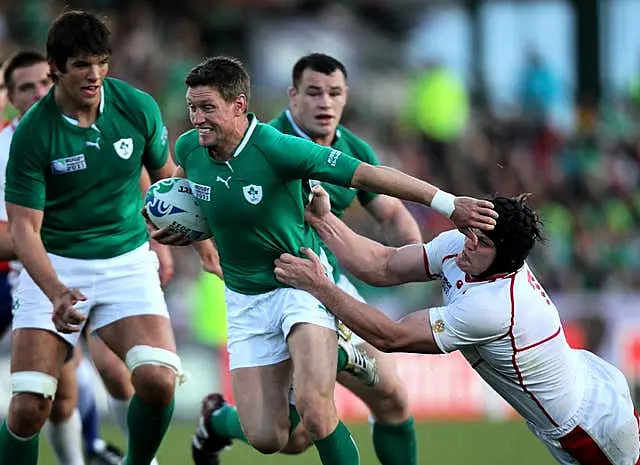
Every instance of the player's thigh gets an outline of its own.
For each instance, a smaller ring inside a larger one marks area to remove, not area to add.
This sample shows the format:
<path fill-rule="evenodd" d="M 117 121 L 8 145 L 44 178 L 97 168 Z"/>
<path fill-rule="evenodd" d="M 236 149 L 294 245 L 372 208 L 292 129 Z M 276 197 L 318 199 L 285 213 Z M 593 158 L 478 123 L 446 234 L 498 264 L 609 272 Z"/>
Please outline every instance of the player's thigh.
<path fill-rule="evenodd" d="M 308 396 L 318 396 L 329 399 L 333 399 L 333 391 L 335 384 L 337 360 L 337 335 L 335 329 L 335 317 L 329 313 L 323 305 L 309 293 L 297 289 L 285 288 L 278 291 L 277 307 L 281 308 L 282 318 L 282 331 L 285 336 L 294 366 L 294 382 L 296 402 Z"/>
<path fill-rule="evenodd" d="M 126 400 L 130 399 L 134 392 L 133 386 L 131 383 L 131 374 L 124 362 L 110 349 L 104 343 L 96 334 L 88 334 L 86 339 L 89 352 L 95 367 L 102 380 L 109 395 L 120 400 Z"/>
<path fill-rule="evenodd" d="M 242 427 L 250 443 L 255 447 L 265 452 L 275 452 L 284 446 L 287 441 L 289 433 L 289 391 L 291 380 L 292 365 L 290 360 L 286 360 L 273 365 L 239 368 L 232 370 L 230 375 L 233 393 Z"/>
<path fill-rule="evenodd" d="M 380 381 L 374 386 L 367 386 L 347 372 L 339 372 L 337 378 L 338 382 L 355 394 L 369 407 L 373 416 L 376 420 L 386 424 L 400 423 L 407 420 L 410 414 L 408 407 L 408 395 L 405 387 L 398 375 L 394 355 L 381 352 L 366 342 L 358 345 L 359 349 L 367 353 L 371 358 L 375 359 Z"/>

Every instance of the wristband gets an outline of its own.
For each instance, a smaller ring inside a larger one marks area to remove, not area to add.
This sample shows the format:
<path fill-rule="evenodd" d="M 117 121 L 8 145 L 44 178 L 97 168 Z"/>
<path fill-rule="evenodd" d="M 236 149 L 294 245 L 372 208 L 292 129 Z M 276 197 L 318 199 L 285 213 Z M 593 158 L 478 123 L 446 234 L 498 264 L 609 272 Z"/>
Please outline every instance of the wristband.
<path fill-rule="evenodd" d="M 455 209 L 455 196 L 442 190 L 437 190 L 432 199 L 431 203 L 431 207 L 437 211 L 450 218 L 453 213 Z"/>

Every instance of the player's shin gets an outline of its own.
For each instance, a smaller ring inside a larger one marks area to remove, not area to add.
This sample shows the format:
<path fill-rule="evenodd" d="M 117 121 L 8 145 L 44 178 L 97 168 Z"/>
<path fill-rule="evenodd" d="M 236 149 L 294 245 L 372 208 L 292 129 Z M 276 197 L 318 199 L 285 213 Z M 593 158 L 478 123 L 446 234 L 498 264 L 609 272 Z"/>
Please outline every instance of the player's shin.
<path fill-rule="evenodd" d="M 238 412 L 234 406 L 228 404 L 212 413 L 207 420 L 215 433 L 222 438 L 238 439 L 246 443 L 248 442 L 240 423 Z"/>
<path fill-rule="evenodd" d="M 340 420 L 334 431 L 324 438 L 319 440 L 315 440 L 314 443 L 318 451 L 322 464 L 327 465 L 360 465 L 360 458 L 358 448 L 351 434 L 346 426 Z"/>
<path fill-rule="evenodd" d="M 0 427 L 0 465 L 36 465 L 38 460 L 39 444 L 39 433 L 27 438 L 22 438 L 15 435 L 9 428 L 5 419 Z"/>
<path fill-rule="evenodd" d="M 372 435 L 374 448 L 378 459 L 382 465 L 417 465 L 417 444 L 413 417 L 399 424 L 395 425 L 384 424 L 376 422 L 373 425 Z"/>
<path fill-rule="evenodd" d="M 148 464 L 152 461 L 169 426 L 173 414 L 174 406 L 174 400 L 167 406 L 159 408 L 156 406 L 145 403 L 136 393 L 130 402 L 128 414 L 128 430 L 136 434 L 129 434 L 129 446 L 127 451 L 127 455 L 124 465 L 144 465 Z"/>

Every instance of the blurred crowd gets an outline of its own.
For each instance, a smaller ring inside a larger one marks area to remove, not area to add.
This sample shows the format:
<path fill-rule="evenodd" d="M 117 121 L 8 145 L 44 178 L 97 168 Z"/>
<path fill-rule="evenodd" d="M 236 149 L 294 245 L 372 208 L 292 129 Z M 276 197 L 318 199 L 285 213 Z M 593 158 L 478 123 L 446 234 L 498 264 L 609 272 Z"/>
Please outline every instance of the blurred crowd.
<path fill-rule="evenodd" d="M 640 92 L 632 90 L 588 111 L 574 110 L 575 119 L 571 127 L 557 125 L 550 115 L 561 86 L 543 60 L 532 50 L 519 74 L 520 87 L 517 99 L 507 108 L 496 108 L 453 73 L 432 62 L 405 71 L 384 54 L 391 67 L 369 69 L 369 61 L 358 60 L 345 123 L 375 148 L 382 162 L 439 185 L 452 192 L 478 196 L 531 192 L 531 204 L 538 208 L 545 223 L 546 243 L 532 257 L 533 265 L 550 292 L 595 289 L 631 290 L 640 288 L 640 214 L 638 117 Z M 49 22 L 64 6 L 87 7 L 105 13 L 114 34 L 114 53 L 111 63 L 111 75 L 128 81 L 154 95 L 160 103 L 173 139 L 188 126 L 185 109 L 183 77 L 205 54 L 233 54 L 245 59 L 259 84 L 251 103 L 261 120 L 269 121 L 286 106 L 286 84 L 269 85 L 260 80 L 255 52 L 251 54 L 252 33 L 259 18 L 298 18 L 310 15 L 341 31 L 358 21 L 359 31 L 374 31 L 374 36 L 394 37 L 399 31 L 380 27 L 385 2 L 347 1 L 338 10 L 328 1 L 260 1 L 210 2 L 203 0 L 179 2 L 134 0 L 125 2 L 116 0 L 68 1 L 27 0 L 20 2 L 0 0 L 0 59 L 23 45 L 42 49 Z M 410 205 L 428 239 L 452 225 L 428 209 Z M 199 273 L 191 255 L 184 251 L 176 253 L 178 278 L 175 285 L 179 288 Z M 354 207 L 347 217 L 356 230 L 378 237 L 362 210 Z M 281 83 L 286 81 L 295 56 L 289 61 L 275 54 L 272 61 L 283 60 Z M 259 62 L 270 61 L 271 57 L 261 56 Z"/>

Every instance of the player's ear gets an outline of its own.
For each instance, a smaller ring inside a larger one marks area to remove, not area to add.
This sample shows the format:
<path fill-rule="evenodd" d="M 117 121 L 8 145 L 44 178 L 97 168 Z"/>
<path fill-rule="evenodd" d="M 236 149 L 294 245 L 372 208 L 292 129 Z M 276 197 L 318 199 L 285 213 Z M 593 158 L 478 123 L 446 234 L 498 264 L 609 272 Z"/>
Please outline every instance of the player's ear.
<path fill-rule="evenodd" d="M 60 72 L 54 60 L 50 60 L 48 63 L 50 68 L 50 73 L 54 81 L 59 77 L 60 73 Z"/>
<path fill-rule="evenodd" d="M 288 97 L 291 98 L 295 97 L 297 94 L 297 90 L 294 86 L 290 86 L 288 89 Z"/>
<path fill-rule="evenodd" d="M 235 108 L 238 115 L 241 115 L 246 113 L 248 109 L 248 104 L 246 95 L 242 94 L 241 94 L 236 98 L 235 103 Z"/>

